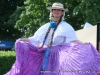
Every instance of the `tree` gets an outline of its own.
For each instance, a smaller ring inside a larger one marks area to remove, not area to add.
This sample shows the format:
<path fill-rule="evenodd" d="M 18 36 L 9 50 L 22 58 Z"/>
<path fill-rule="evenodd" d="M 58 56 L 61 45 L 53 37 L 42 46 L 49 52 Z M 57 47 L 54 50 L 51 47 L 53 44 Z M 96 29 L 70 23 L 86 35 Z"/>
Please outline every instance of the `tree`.
<path fill-rule="evenodd" d="M 9 23 L 8 24 L 8 19 L 9 21 L 10 17 L 16 9 L 16 7 L 23 5 L 23 1 L 25 0 L 19 0 L 21 1 L 17 0 L 0 0 L 0 40 L 14 40 L 18 37 L 16 36 L 20 36 L 17 34 L 21 32 L 14 28 L 14 25 L 13 25 Z"/>
<path fill-rule="evenodd" d="M 80 13 L 81 13 L 83 18 L 84 22 L 88 22 L 94 25 L 98 24 L 96 23 L 100 21 L 100 14 L 99 16 L 100 10 L 100 4 L 99 6 L 100 0 L 79 0 L 82 2 L 74 8 L 74 13 L 76 13 L 76 15 Z"/>
<path fill-rule="evenodd" d="M 33 0 L 27 0 L 24 2 L 25 6 L 25 10 L 21 13 L 20 18 L 16 23 L 15 28 L 18 28 L 22 33 L 26 33 L 22 35 L 26 37 L 30 35 L 34 35 L 33 34 L 38 28 L 39 27 L 43 24 L 48 21 L 48 16 L 47 18 L 48 14 L 47 16 L 48 13 L 46 7 L 46 2 L 43 1 L 45 0 L 35 0 L 37 1 Z"/>

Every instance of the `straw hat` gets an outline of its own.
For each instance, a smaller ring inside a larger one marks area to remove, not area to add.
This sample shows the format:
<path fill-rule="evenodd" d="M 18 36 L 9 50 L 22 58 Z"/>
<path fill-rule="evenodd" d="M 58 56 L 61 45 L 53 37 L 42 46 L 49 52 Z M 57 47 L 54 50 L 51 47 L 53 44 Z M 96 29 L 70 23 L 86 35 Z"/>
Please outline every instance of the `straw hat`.
<path fill-rule="evenodd" d="M 47 7 L 47 9 L 51 11 L 53 9 L 60 9 L 65 11 L 66 13 L 68 10 L 69 9 L 65 9 L 63 4 L 57 2 L 53 4 L 52 7 Z"/>

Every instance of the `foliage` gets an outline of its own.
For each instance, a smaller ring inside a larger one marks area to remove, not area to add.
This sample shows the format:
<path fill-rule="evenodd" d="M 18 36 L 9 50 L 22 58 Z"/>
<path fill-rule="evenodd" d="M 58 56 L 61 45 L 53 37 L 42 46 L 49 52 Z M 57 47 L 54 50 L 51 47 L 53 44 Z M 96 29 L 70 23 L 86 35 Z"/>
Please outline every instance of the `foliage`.
<path fill-rule="evenodd" d="M 24 36 L 25 34 L 25 37 L 30 35 L 34 35 L 33 34 L 38 28 L 39 27 L 43 24 L 48 21 L 48 20 L 47 16 L 49 15 L 45 14 L 47 10 L 46 7 L 46 3 L 42 1 L 44 0 L 39 0 L 33 1 L 35 0 L 31 1 L 33 0 L 27 0 L 24 2 L 25 6 L 25 10 L 21 13 L 20 18 L 16 23 L 15 28 L 18 28 L 22 33 L 26 33 L 22 35 Z"/>
<path fill-rule="evenodd" d="M 15 61 L 15 52 L 13 51 L 0 51 L 0 75 L 2 75 L 6 73 L 10 70 L 12 65 Z"/>
<path fill-rule="evenodd" d="M 11 29 L 13 29 L 12 34 L 14 32 L 14 34 L 13 34 L 15 38 L 12 39 L 15 39 L 21 37 L 23 33 L 17 29 L 15 28 L 14 27 L 16 23 L 17 20 L 19 20 L 19 17 L 23 10 L 25 10 L 25 7 L 23 6 L 19 7 L 17 7 L 16 11 L 11 15 L 9 21 L 8 19 L 7 23 L 10 27 L 11 24 L 13 28 Z M 15 32 L 13 31 L 15 30 Z"/>
<path fill-rule="evenodd" d="M 82 14 L 82 19 L 83 17 L 84 22 L 88 22 L 95 25 L 96 24 L 98 24 L 96 23 L 100 21 L 100 14 L 99 16 L 100 10 L 100 4 L 99 6 L 100 0 L 79 0 L 82 2 L 74 8 L 74 13 L 76 13 L 76 15 L 80 13 Z M 80 15 L 80 17 L 81 17 L 81 16 Z"/>
<path fill-rule="evenodd" d="M 0 0 L 0 40 L 15 40 L 13 39 L 18 38 L 16 37 L 20 35 L 16 34 L 21 32 L 19 31 L 16 29 L 15 29 L 13 24 L 9 24 L 7 23 L 10 18 L 10 17 L 14 12 L 15 11 L 17 6 L 19 6 L 23 5 L 23 1 L 25 0 Z"/>

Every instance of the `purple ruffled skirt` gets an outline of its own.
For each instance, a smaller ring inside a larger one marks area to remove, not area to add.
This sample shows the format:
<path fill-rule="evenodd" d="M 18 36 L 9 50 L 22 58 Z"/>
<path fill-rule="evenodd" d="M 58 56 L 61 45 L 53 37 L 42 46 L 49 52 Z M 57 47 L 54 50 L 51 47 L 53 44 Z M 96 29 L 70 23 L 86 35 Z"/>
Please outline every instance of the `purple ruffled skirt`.
<path fill-rule="evenodd" d="M 73 42 L 71 42 L 67 44 L 55 46 L 53 46 L 50 50 L 48 61 L 46 67 L 44 71 L 42 71 L 43 60 L 45 55 L 45 52 L 46 48 L 43 48 L 39 49 L 35 46 L 30 43 L 21 41 L 16 41 L 15 45 L 16 49 L 16 60 L 11 69 L 8 73 L 4 74 L 5 75 L 98 75 L 96 74 L 100 73 L 100 53 L 94 48 L 92 44 L 80 44 Z"/>

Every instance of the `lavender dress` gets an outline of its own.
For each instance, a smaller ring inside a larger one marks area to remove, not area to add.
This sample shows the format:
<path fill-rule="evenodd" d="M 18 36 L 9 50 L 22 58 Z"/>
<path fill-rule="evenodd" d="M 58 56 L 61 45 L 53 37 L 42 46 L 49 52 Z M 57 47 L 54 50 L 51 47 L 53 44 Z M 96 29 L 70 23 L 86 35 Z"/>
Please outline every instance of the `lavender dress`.
<path fill-rule="evenodd" d="M 71 41 L 76 40 L 78 40 L 75 34 L 75 32 L 73 28 L 67 23 L 65 22 L 61 22 L 58 27 L 55 33 L 53 41 L 54 41 L 53 46 L 50 50 L 49 55 L 48 61 L 46 67 L 44 71 L 41 68 L 43 64 L 43 60 L 45 55 L 45 51 L 47 47 L 50 37 L 52 30 L 51 30 L 44 47 L 40 49 L 36 46 L 39 46 L 43 40 L 44 37 L 46 33 L 47 29 L 49 25 L 49 23 L 46 24 L 39 28 L 34 35 L 34 36 L 29 38 L 29 39 L 31 43 L 27 42 L 19 41 L 17 40 L 15 44 L 16 48 L 16 60 L 11 69 L 8 73 L 4 74 L 7 75 L 97 75 L 100 71 L 100 55 L 96 49 L 95 49 L 91 43 L 89 44 L 79 44 L 75 42 L 71 42 Z"/>

